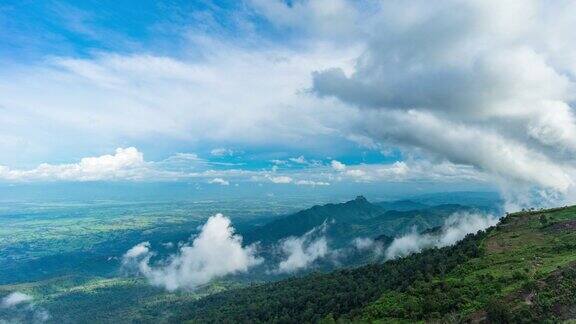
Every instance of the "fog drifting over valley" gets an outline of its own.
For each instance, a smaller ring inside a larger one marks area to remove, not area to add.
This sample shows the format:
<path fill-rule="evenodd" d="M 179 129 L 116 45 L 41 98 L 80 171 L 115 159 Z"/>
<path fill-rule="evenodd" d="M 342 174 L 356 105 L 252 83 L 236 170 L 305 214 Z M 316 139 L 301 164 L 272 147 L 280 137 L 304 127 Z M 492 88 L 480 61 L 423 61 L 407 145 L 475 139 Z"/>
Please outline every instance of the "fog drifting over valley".
<path fill-rule="evenodd" d="M 395 238 L 385 252 L 386 259 L 393 259 L 406 256 L 430 248 L 439 248 L 453 245 L 464 238 L 467 234 L 474 234 L 497 224 L 500 219 L 492 215 L 488 215 L 464 213 L 458 213 L 447 218 L 443 226 L 438 230 L 432 233 L 418 233 L 415 228 L 409 233 L 400 237 Z"/>
<path fill-rule="evenodd" d="M 242 246 L 242 237 L 236 233 L 230 219 L 221 214 L 217 214 L 209 218 L 190 242 L 181 242 L 177 252 L 154 262 L 150 260 L 156 255 L 148 242 L 142 242 L 129 249 L 122 257 L 120 270 L 127 275 L 142 275 L 153 285 L 162 287 L 170 291 L 181 289 L 192 290 L 213 280 L 240 273 L 248 273 L 256 267 L 265 263 L 268 274 L 292 274 L 310 269 L 318 261 L 323 259 L 335 262 L 341 257 L 358 252 L 367 252 L 376 257 L 377 262 L 403 257 L 430 248 L 439 248 L 453 245 L 469 234 L 474 234 L 498 223 L 499 217 L 487 214 L 458 212 L 447 218 L 441 228 L 429 233 L 418 233 L 414 227 L 408 234 L 397 237 L 383 250 L 382 244 L 370 238 L 357 238 L 351 241 L 349 248 L 333 249 L 325 232 L 332 222 L 325 221 L 322 225 L 314 228 L 300 236 L 290 236 L 280 240 L 274 244 L 275 255 L 280 257 L 276 264 L 266 264 L 267 261 L 259 249 L 259 242 L 246 246 Z"/>

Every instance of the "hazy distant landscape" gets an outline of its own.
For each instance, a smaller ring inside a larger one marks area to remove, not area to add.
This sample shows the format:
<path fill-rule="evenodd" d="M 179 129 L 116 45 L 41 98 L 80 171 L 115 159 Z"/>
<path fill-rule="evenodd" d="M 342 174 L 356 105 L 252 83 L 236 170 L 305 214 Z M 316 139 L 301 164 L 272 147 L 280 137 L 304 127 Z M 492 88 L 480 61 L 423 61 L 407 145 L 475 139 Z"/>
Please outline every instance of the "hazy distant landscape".
<path fill-rule="evenodd" d="M 0 0 L 0 324 L 216 323 L 335 324 L 358 323 L 576 323 L 576 0 L 162 0 L 148 1 Z"/>
<path fill-rule="evenodd" d="M 94 201 L 63 202 L 29 201 L 3 202 L 0 217 L 0 264 L 3 270 L 0 276 L 0 290 L 6 294 L 16 291 L 33 297 L 33 308 L 13 309 L 0 311 L 6 318 L 25 319 L 38 313 L 49 314 L 48 323 L 104 321 L 124 322 L 169 319 L 182 316 L 185 306 L 206 295 L 268 281 L 276 281 L 291 275 L 302 276 L 312 271 L 325 272 L 385 260 L 384 250 L 394 238 L 415 231 L 420 232 L 442 226 L 447 218 L 457 212 L 500 212 L 501 202 L 497 194 L 480 192 L 463 192 L 450 194 L 429 194 L 396 201 L 371 203 L 362 196 L 342 204 L 331 204 L 297 211 L 297 204 L 306 205 L 304 200 L 298 198 L 296 206 L 291 199 L 176 201 L 146 202 Z M 179 244 L 188 244 L 208 218 L 219 212 L 224 212 L 231 220 L 236 232 L 243 236 L 244 245 L 258 242 L 259 255 L 266 261 L 250 271 L 216 277 L 208 283 L 171 292 L 150 283 L 148 278 L 137 273 L 127 273 L 123 267 L 123 256 L 131 247 L 147 241 L 157 254 L 158 260 L 177 253 Z M 305 262 L 285 271 L 273 270 L 288 256 L 280 250 L 287 238 L 309 239 L 300 242 L 304 253 L 315 254 L 306 250 L 322 237 L 326 249 Z M 470 202 L 469 206 L 454 204 L 454 200 Z M 322 233 L 311 234 L 323 225 L 327 226 Z"/>

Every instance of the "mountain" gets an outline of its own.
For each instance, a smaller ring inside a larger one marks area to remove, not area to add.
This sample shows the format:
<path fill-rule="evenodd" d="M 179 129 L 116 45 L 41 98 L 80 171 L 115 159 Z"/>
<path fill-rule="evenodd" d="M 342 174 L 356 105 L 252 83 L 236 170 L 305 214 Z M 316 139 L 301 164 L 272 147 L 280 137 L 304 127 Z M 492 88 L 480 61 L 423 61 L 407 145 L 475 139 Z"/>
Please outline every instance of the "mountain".
<path fill-rule="evenodd" d="M 576 206 L 542 211 L 524 212 L 506 215 L 497 226 L 467 237 L 454 246 L 430 249 L 404 258 L 358 268 L 341 270 L 326 274 L 317 274 L 235 290 L 209 296 L 189 305 L 174 319 L 195 322 L 272 322 L 287 323 L 351 321 L 358 322 L 477 322 L 510 323 L 559 322 L 576 318 Z"/>
<path fill-rule="evenodd" d="M 367 201 L 364 196 L 359 196 L 355 199 L 344 203 L 336 204 L 328 204 L 321 206 L 318 205 L 313 207 L 273 221 L 243 235 L 245 243 L 250 243 L 258 241 L 264 244 L 277 242 L 279 240 L 291 236 L 300 236 L 328 221 L 338 223 L 347 223 L 351 224 L 360 223 L 378 216 L 384 213 L 384 209 Z"/>
<path fill-rule="evenodd" d="M 435 206 L 421 204 L 405 200 L 393 202 L 377 203 L 371 203 L 362 195 L 353 200 L 343 203 L 317 206 L 274 220 L 247 233 L 243 233 L 244 241 L 248 244 L 258 241 L 265 245 L 275 243 L 284 238 L 291 236 L 300 236 L 326 223 L 327 227 L 327 235 L 335 246 L 348 245 L 352 239 L 359 237 L 365 237 L 374 238 L 380 235 L 395 236 L 415 228 L 421 230 L 442 225 L 445 219 L 454 213 L 466 211 L 472 211 L 472 208 L 455 204 L 447 204 Z"/>
<path fill-rule="evenodd" d="M 504 204 L 502 197 L 497 192 L 461 191 L 455 192 L 445 192 L 424 194 L 411 197 L 410 201 L 426 205 L 457 204 L 475 207 L 486 211 L 503 213 L 502 207 Z"/>
<path fill-rule="evenodd" d="M 427 204 L 422 203 L 411 200 L 399 200 L 395 201 L 389 201 L 379 202 L 375 204 L 381 207 L 386 210 L 405 211 L 424 209 L 431 206 Z"/>

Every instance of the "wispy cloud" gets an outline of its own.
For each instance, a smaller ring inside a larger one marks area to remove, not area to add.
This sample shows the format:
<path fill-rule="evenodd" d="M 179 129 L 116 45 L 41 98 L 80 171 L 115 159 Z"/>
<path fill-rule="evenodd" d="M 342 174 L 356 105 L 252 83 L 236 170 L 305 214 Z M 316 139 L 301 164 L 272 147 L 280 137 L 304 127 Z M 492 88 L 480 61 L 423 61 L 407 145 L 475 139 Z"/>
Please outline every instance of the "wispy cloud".
<path fill-rule="evenodd" d="M 305 180 L 298 180 L 294 182 L 296 185 L 303 186 L 328 186 L 331 184 L 328 182 L 319 181 Z"/>
<path fill-rule="evenodd" d="M 328 256 L 330 252 L 326 235 L 325 234 L 327 225 L 326 223 L 311 230 L 299 237 L 292 236 L 285 239 L 280 242 L 279 245 L 280 252 L 284 255 L 284 259 L 280 262 L 274 272 L 279 273 L 290 273 L 305 269 L 311 266 L 315 261 Z"/>
<path fill-rule="evenodd" d="M 211 180 L 210 179 L 209 183 L 214 184 L 216 184 L 226 186 L 230 185 L 230 182 L 224 179 L 220 178 L 215 178 Z"/>
<path fill-rule="evenodd" d="M 33 296 L 17 291 L 15 291 L 2 298 L 0 301 L 0 308 L 8 309 L 11 310 L 9 318 L 0 318 L 0 322 L 5 323 L 44 323 L 50 319 L 50 313 L 45 309 L 35 304 Z"/>
<path fill-rule="evenodd" d="M 463 213 L 456 213 L 447 219 L 440 230 L 435 233 L 420 234 L 414 229 L 409 233 L 395 239 L 386 250 L 385 254 L 388 259 L 392 259 L 405 256 L 413 253 L 417 253 L 425 249 L 435 247 L 443 247 L 452 245 L 461 240 L 468 234 L 473 234 L 485 229 L 498 223 L 499 218 L 492 215 L 486 215 Z"/>
<path fill-rule="evenodd" d="M 2 299 L 0 305 L 4 308 L 9 308 L 24 303 L 28 303 L 33 300 L 33 297 L 29 295 L 17 291 L 10 294 Z"/>

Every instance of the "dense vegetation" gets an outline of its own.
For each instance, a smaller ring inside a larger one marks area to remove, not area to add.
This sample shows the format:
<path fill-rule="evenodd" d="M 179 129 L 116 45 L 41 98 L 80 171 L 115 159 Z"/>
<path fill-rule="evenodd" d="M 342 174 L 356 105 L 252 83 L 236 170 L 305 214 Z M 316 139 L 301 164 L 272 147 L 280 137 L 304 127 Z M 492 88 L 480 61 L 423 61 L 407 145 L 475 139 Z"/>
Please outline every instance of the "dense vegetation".
<path fill-rule="evenodd" d="M 405 291 L 416 281 L 429 279 L 436 275 L 443 274 L 465 261 L 480 255 L 477 242 L 486 235 L 482 233 L 474 236 L 470 235 L 453 248 L 433 249 L 401 259 L 381 264 L 376 264 L 350 270 L 342 270 L 323 275 L 317 274 L 302 278 L 295 278 L 280 282 L 247 288 L 207 297 L 194 304 L 177 319 L 191 318 L 199 322 L 268 322 L 272 321 L 301 323 L 306 322 L 316 322 L 328 316 L 352 318 L 359 315 L 362 307 L 379 297 L 386 291 L 393 290 Z"/>
<path fill-rule="evenodd" d="M 574 317 L 576 289 L 576 207 L 544 211 L 510 214 L 496 227 L 465 239 L 453 247 L 430 250 L 398 260 L 323 275 L 319 274 L 212 295 L 194 303 L 176 319 L 194 322 L 264 322 L 297 323 L 339 320 L 388 321 L 462 321 L 523 322 L 556 321 Z"/>
<path fill-rule="evenodd" d="M 161 219 L 162 225 L 146 223 L 143 231 L 127 229 L 112 236 L 96 233 L 102 242 L 78 238 L 81 250 L 68 247 L 53 255 L 31 249 L 25 260 L 5 257 L 0 277 L 9 282 L 0 286 L 0 298 L 16 290 L 34 296 L 35 311 L 46 310 L 51 316 L 48 322 L 59 323 L 149 323 L 190 321 L 195 322 L 349 322 L 464 322 L 468 321 L 517 322 L 559 322 L 576 316 L 576 207 L 527 212 L 508 215 L 497 227 L 476 235 L 471 235 L 455 246 L 430 250 L 398 260 L 352 268 L 351 264 L 366 264 L 369 258 L 351 261 L 342 257 L 340 266 L 349 268 L 329 273 L 298 273 L 296 277 L 273 283 L 262 283 L 273 278 L 263 269 L 216 280 L 193 291 L 169 292 L 151 285 L 143 278 L 123 277 L 118 274 L 118 256 L 137 241 L 148 240 L 158 248 L 165 242 L 175 242 L 187 239 L 192 228 L 202 223 L 200 217 L 184 218 L 185 210 Z M 407 201 L 371 203 L 360 197 L 347 203 L 319 206 L 283 217 L 273 217 L 268 225 L 259 217 L 250 217 L 237 228 L 242 233 L 249 231 L 254 234 L 282 238 L 289 233 L 305 233 L 309 228 L 298 229 L 297 226 L 318 226 L 331 216 L 333 220 L 326 234 L 350 245 L 350 238 L 361 236 L 376 238 L 386 247 L 394 236 L 413 225 L 433 234 L 445 218 L 455 211 L 468 210 L 448 200 L 442 201 L 443 205 L 431 206 L 431 202 Z M 0 308 L 0 319 L 27 319 L 13 310 Z M 53 223 L 30 216 L 28 222 L 38 222 L 38 227 Z M 327 268 L 318 263 L 314 269 L 328 271 L 335 265 L 327 260 Z M 122 223 L 115 220 L 92 217 L 94 222 Z M 28 282 L 23 282 L 27 271 L 38 273 Z M 28 245 L 3 243 L 24 250 Z M 14 251 L 3 249 L 0 254 L 17 255 Z M 24 243 L 26 238 L 23 232 L 16 237 Z M 121 221 L 136 217 L 126 213 Z M 50 230 L 50 238 L 62 233 Z M 47 249 L 39 243 L 28 246 Z M 288 231 L 278 224 L 288 225 Z M 307 217 L 315 222 L 305 223 Z"/>

